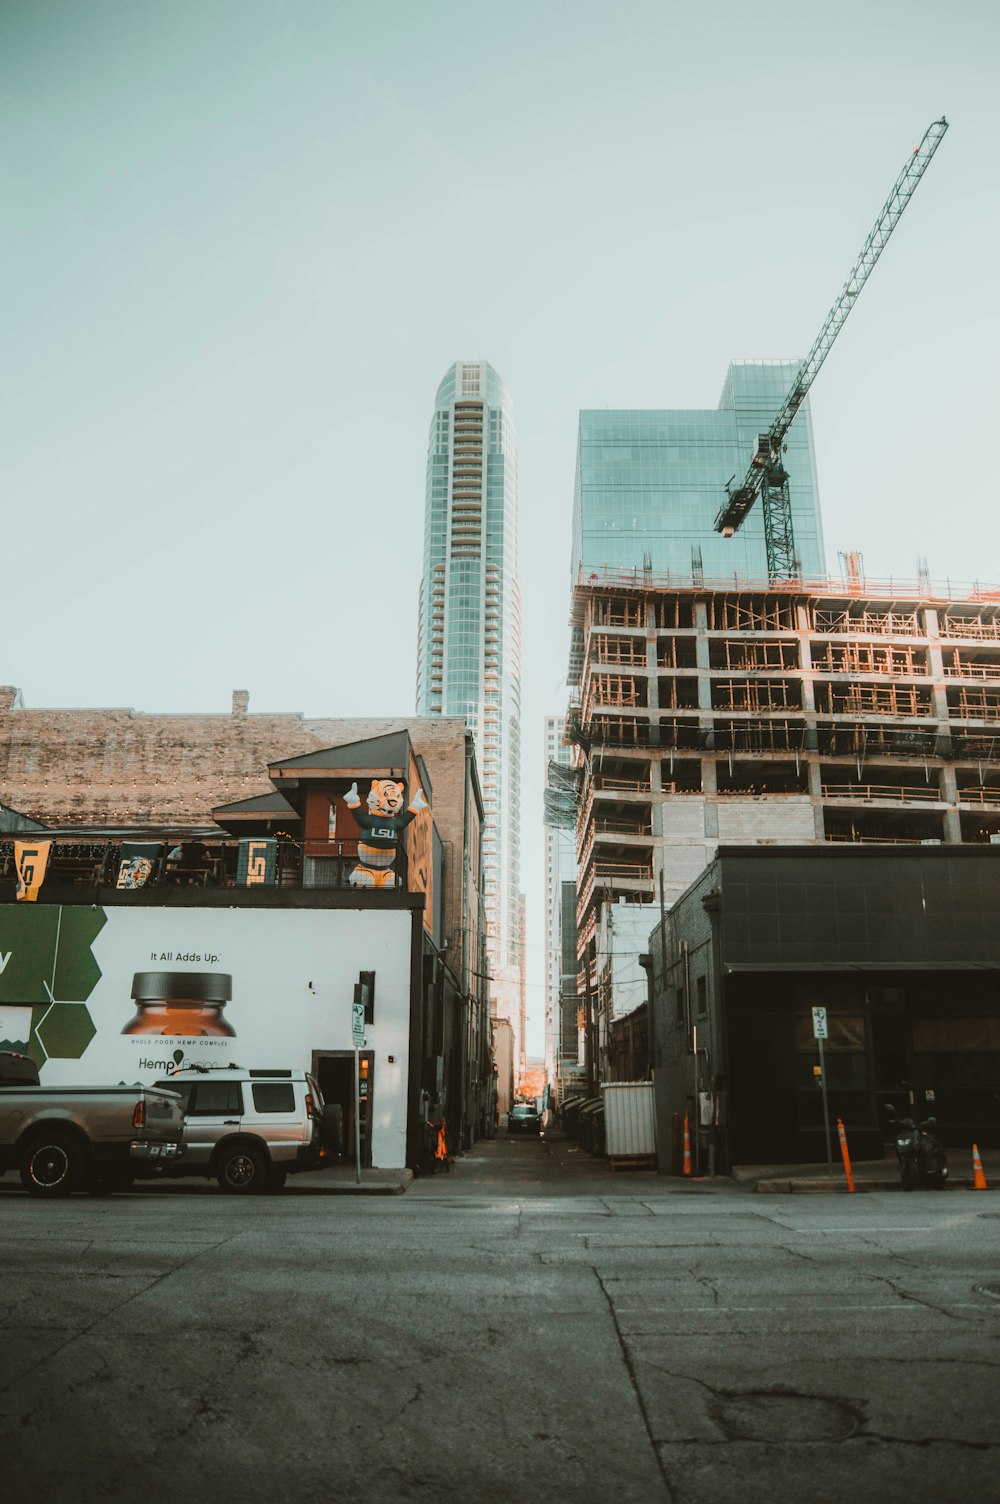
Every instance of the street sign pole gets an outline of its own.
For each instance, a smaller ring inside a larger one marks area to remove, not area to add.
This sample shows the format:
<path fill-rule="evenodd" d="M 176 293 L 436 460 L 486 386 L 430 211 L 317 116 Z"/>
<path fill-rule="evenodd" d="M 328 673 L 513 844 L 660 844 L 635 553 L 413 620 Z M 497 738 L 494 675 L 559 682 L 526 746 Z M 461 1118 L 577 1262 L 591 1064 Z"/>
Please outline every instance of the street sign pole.
<path fill-rule="evenodd" d="M 813 1032 L 817 1042 L 819 1055 L 820 1082 L 822 1095 L 822 1108 L 828 1170 L 829 1177 L 833 1178 L 833 1166 L 830 1121 L 824 1053 L 824 1041 L 828 1035 L 827 1011 L 825 1007 L 812 1007 Z"/>
<path fill-rule="evenodd" d="M 834 1173 L 833 1168 L 829 1109 L 824 1058 L 824 1040 L 820 1036 L 817 1040 L 818 1045 L 821 1076 L 822 1106 L 828 1169 L 828 1174 L 832 1178 Z"/>
<path fill-rule="evenodd" d="M 361 1185 L 360 1145 L 361 1141 L 360 1132 L 360 1090 L 359 1075 L 360 1053 L 359 1049 L 356 1045 L 354 1052 L 355 1067 L 354 1072 L 354 1109 L 355 1131 L 356 1169 L 356 1184 Z"/>
<path fill-rule="evenodd" d="M 355 1001 L 352 1005 L 352 1033 L 354 1048 L 354 1116 L 356 1167 L 356 1184 L 361 1185 L 360 1088 L 360 1051 L 365 1043 L 365 1005 L 363 1001 Z"/>

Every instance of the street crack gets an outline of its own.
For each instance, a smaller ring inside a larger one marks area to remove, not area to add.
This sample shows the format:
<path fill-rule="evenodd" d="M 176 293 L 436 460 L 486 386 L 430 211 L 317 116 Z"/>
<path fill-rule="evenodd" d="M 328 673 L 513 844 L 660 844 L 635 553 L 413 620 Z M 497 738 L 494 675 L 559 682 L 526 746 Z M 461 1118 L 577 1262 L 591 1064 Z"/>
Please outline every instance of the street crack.
<path fill-rule="evenodd" d="M 613 1301 L 604 1280 L 596 1268 L 592 1267 L 592 1273 L 606 1301 L 611 1320 L 617 1337 L 625 1369 L 628 1375 L 653 1456 L 662 1480 L 666 1494 L 671 1501 L 676 1501 L 677 1497 L 655 1438 L 649 1413 L 641 1391 L 634 1365 L 620 1325 Z"/>

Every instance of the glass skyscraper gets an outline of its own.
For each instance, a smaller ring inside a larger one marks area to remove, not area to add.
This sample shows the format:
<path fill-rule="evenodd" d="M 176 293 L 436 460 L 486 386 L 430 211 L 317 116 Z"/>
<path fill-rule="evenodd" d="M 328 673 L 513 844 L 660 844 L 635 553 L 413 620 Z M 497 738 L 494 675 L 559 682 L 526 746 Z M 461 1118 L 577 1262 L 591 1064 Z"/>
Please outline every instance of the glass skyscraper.
<path fill-rule="evenodd" d="M 735 536 L 726 540 L 712 527 L 730 479 L 742 483 L 759 434 L 771 426 L 801 362 L 768 362 L 734 362 L 729 368 L 718 407 L 706 410 L 587 410 L 580 412 L 573 524 L 572 585 L 581 572 L 649 567 L 656 576 L 675 575 L 679 581 L 762 582 L 768 578 L 761 504 L 757 502 Z M 808 399 L 802 406 L 788 434 L 784 464 L 789 476 L 796 551 L 804 578 L 826 576 Z"/>
<path fill-rule="evenodd" d="M 463 717 L 474 738 L 486 812 L 484 839 L 484 885 L 490 972 L 500 985 L 491 990 L 502 1014 L 519 1023 L 521 983 L 520 855 L 520 747 L 521 645 L 520 641 L 518 455 L 510 396 L 497 372 L 487 362 L 459 362 L 450 368 L 438 388 L 428 448 L 423 570 L 419 606 L 417 685 L 417 714 Z"/>

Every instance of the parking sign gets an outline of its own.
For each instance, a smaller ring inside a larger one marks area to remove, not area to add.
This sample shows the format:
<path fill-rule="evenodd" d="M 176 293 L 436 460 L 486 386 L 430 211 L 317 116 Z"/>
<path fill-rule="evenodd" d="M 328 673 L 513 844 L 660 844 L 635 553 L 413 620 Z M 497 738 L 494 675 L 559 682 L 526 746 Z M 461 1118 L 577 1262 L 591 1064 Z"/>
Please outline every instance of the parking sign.
<path fill-rule="evenodd" d="M 825 1007 L 818 1007 L 814 1006 L 812 1009 L 813 1027 L 813 1034 L 815 1039 L 820 1040 L 828 1039 L 827 1011 Z"/>

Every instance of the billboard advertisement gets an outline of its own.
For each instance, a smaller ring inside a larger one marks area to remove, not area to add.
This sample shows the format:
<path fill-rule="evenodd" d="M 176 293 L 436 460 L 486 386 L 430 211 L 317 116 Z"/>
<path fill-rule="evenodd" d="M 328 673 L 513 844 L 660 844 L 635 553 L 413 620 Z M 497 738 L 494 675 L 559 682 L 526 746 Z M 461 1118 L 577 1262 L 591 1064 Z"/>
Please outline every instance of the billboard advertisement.
<path fill-rule="evenodd" d="M 32 1054 L 44 1083 L 154 1082 L 177 1066 L 234 1064 L 249 1068 L 310 1068 L 314 1051 L 351 1051 L 353 989 L 363 971 L 377 975 L 377 1011 L 365 1038 L 380 1078 L 373 1101 L 372 1142 L 373 1164 L 404 1164 L 412 927 L 409 911 L 82 907 L 10 904 L 0 907 L 0 1046 Z"/>

